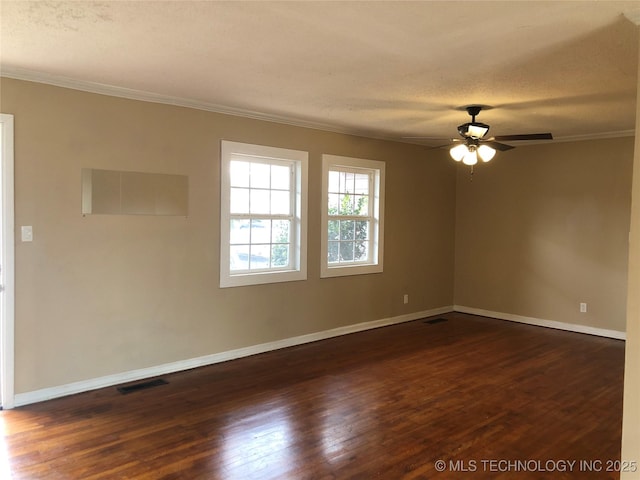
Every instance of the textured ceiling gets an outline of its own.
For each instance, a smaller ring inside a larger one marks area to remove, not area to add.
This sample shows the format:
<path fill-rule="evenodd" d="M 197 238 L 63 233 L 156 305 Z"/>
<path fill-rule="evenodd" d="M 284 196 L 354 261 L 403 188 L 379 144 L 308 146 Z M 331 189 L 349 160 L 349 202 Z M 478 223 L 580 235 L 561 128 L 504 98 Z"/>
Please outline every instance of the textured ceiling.
<path fill-rule="evenodd" d="M 492 105 L 477 118 L 492 125 L 492 134 L 552 132 L 556 138 L 582 138 L 629 132 L 634 128 L 638 62 L 638 27 L 624 17 L 640 11 L 637 1 L 482 2 L 478 1 L 420 2 L 184 2 L 110 2 L 1 1 L 1 75 L 18 78 L 48 79 L 54 83 L 69 82 L 76 86 L 106 85 L 143 92 L 204 107 L 361 134 L 401 139 L 406 136 L 451 137 L 468 116 L 456 108 L 468 104 Z"/>

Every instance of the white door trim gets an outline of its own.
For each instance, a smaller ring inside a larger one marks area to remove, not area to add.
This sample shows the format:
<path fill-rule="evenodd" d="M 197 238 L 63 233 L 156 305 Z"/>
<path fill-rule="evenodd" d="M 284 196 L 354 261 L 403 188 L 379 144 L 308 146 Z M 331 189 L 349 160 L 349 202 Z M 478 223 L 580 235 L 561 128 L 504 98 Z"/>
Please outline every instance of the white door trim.
<path fill-rule="evenodd" d="M 14 315 L 15 311 L 14 260 L 14 115 L 0 114 L 0 121 L 2 125 L 2 162 L 1 167 L 2 175 L 1 196 L 0 200 L 2 212 L 2 237 L 0 259 L 3 271 L 2 276 L 3 280 L 4 294 L 0 315 L 1 343 L 0 373 L 2 380 L 0 391 L 0 400 L 3 409 L 9 409 L 14 407 Z"/>

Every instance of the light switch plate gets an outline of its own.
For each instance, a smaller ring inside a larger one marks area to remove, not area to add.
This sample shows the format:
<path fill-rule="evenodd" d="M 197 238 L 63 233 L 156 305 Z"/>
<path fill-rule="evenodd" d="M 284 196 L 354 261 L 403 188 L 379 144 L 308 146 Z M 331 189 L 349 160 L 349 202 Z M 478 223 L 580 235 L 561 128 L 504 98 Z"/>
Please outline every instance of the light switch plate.
<path fill-rule="evenodd" d="M 21 226 L 21 238 L 22 242 L 32 242 L 33 240 L 33 231 L 32 226 Z"/>

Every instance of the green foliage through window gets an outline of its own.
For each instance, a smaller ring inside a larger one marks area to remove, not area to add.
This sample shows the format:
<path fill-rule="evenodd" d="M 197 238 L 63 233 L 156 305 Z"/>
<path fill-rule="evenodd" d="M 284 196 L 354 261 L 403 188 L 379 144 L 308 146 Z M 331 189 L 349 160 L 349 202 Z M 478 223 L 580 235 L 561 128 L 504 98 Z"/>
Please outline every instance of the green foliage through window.
<path fill-rule="evenodd" d="M 366 220 L 359 220 L 351 218 L 329 219 L 328 226 L 328 263 L 353 262 L 364 261 L 368 259 L 370 221 Z M 368 216 L 368 196 L 343 194 L 338 205 L 331 205 L 328 210 L 329 216 L 338 217 L 357 217 Z"/>

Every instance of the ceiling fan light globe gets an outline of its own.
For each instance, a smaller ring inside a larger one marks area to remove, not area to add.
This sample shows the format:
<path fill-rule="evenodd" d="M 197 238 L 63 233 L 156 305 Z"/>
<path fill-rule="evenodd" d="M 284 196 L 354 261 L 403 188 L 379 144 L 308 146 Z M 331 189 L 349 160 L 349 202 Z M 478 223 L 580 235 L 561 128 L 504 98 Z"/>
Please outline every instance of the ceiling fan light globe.
<path fill-rule="evenodd" d="M 478 160 L 477 159 L 477 153 L 474 148 L 474 150 L 469 150 L 469 152 L 464 156 L 463 160 L 462 160 L 465 165 L 473 166 L 473 165 L 477 164 Z"/>
<path fill-rule="evenodd" d="M 468 152 L 468 149 L 466 145 L 462 144 L 461 144 L 451 148 L 449 152 L 451 157 L 457 162 L 461 161 Z"/>
<path fill-rule="evenodd" d="M 496 153 L 495 149 L 487 145 L 480 145 L 477 150 L 478 154 L 484 163 L 488 162 L 494 157 Z"/>

